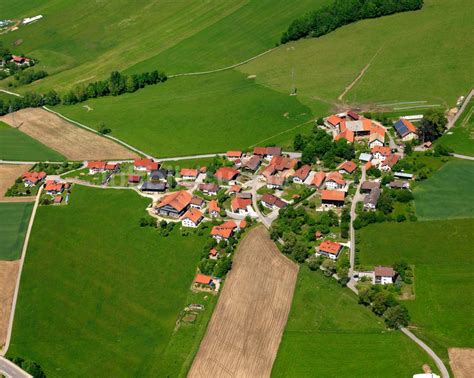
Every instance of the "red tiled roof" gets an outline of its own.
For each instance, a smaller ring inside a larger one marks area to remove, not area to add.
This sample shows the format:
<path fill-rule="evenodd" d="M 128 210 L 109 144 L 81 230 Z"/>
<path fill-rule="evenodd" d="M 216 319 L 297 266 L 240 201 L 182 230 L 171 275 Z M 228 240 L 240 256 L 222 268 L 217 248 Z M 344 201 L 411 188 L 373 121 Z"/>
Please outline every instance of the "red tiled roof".
<path fill-rule="evenodd" d="M 376 146 L 371 149 L 372 154 L 374 154 L 378 153 L 384 156 L 387 156 L 391 154 L 391 150 L 390 147 L 386 146 Z"/>
<path fill-rule="evenodd" d="M 371 129 L 373 124 L 371 120 L 366 118 L 365 118 L 361 120 L 362 122 L 362 129 L 365 131 L 370 131 Z"/>
<path fill-rule="evenodd" d="M 326 181 L 333 181 L 339 185 L 345 185 L 345 181 L 341 174 L 338 172 L 329 172 L 331 173 L 327 174 Z"/>
<path fill-rule="evenodd" d="M 303 165 L 297 170 L 295 172 L 293 176 L 298 178 L 303 181 L 307 178 L 311 170 L 311 166 L 307 165 Z"/>
<path fill-rule="evenodd" d="M 218 180 L 227 181 L 229 181 L 235 178 L 239 173 L 239 171 L 229 167 L 221 167 L 216 171 L 215 176 Z"/>
<path fill-rule="evenodd" d="M 394 154 L 392 154 L 388 156 L 387 157 L 383 163 L 382 164 L 383 166 L 387 166 L 391 168 L 399 161 L 400 157 L 401 156 Z"/>
<path fill-rule="evenodd" d="M 182 190 L 183 191 L 178 191 L 165 196 L 161 200 L 157 205 L 156 203 L 156 208 L 161 208 L 167 205 L 169 205 L 177 211 L 181 211 L 189 205 L 192 199 L 192 195 L 186 191 Z"/>
<path fill-rule="evenodd" d="M 379 266 L 375 267 L 374 272 L 375 276 L 393 277 L 395 276 L 395 272 L 393 268 L 392 267 L 388 267 Z"/>
<path fill-rule="evenodd" d="M 385 136 L 386 131 L 385 127 L 379 126 L 381 125 L 372 124 L 371 130 L 370 131 L 370 135 L 377 134 L 383 137 Z"/>
<path fill-rule="evenodd" d="M 331 115 L 331 116 L 327 118 L 327 122 L 334 126 L 337 126 L 342 120 L 343 119 L 339 117 L 336 115 Z"/>
<path fill-rule="evenodd" d="M 254 155 L 262 155 L 260 156 L 266 155 L 267 149 L 264 147 L 255 147 L 254 150 Z"/>
<path fill-rule="evenodd" d="M 360 117 L 359 114 L 354 111 L 351 110 L 347 112 L 347 115 L 353 119 L 355 120 L 359 120 Z"/>
<path fill-rule="evenodd" d="M 287 169 L 293 169 L 297 163 L 298 162 L 297 160 L 282 156 L 274 156 L 271 161 L 269 165 L 269 167 L 271 166 L 275 169 L 273 170 L 281 171 Z"/>
<path fill-rule="evenodd" d="M 232 234 L 234 230 L 237 226 L 235 222 L 233 221 L 228 221 L 224 223 L 223 224 L 214 226 L 211 231 L 211 235 L 214 236 L 219 236 L 225 239 L 228 239 Z"/>
<path fill-rule="evenodd" d="M 217 256 L 218 252 L 217 249 L 213 248 L 209 251 L 209 255 L 213 256 Z"/>
<path fill-rule="evenodd" d="M 102 161 L 90 161 L 88 162 L 87 163 L 87 168 L 92 169 L 98 169 L 105 170 L 106 168 L 107 163 Z"/>
<path fill-rule="evenodd" d="M 105 167 L 106 170 L 116 170 L 119 165 L 119 163 L 107 163 Z"/>
<path fill-rule="evenodd" d="M 282 186 L 284 184 L 285 178 L 281 176 L 277 175 L 273 176 L 271 176 L 267 178 L 267 184 L 272 185 L 278 186 Z"/>
<path fill-rule="evenodd" d="M 352 161 L 346 161 L 344 162 L 338 166 L 339 171 L 340 170 L 343 170 L 349 173 L 350 173 L 354 172 L 357 168 L 357 164 Z"/>
<path fill-rule="evenodd" d="M 321 198 L 322 200 L 333 201 L 339 201 L 343 202 L 345 199 L 345 192 L 341 191 L 333 190 L 323 190 L 321 193 Z"/>
<path fill-rule="evenodd" d="M 240 158 L 242 155 L 242 151 L 239 151 L 234 150 L 230 151 L 227 151 L 226 156 L 229 158 Z"/>
<path fill-rule="evenodd" d="M 368 161 L 364 166 L 365 169 L 367 170 L 371 168 L 372 166 L 372 165 L 371 161 Z"/>
<path fill-rule="evenodd" d="M 235 184 L 236 185 L 232 185 L 229 189 L 228 192 L 231 193 L 240 193 L 242 189 L 239 185 Z"/>
<path fill-rule="evenodd" d="M 140 181 L 140 176 L 136 175 L 130 175 L 128 179 L 129 182 L 136 183 Z"/>
<path fill-rule="evenodd" d="M 134 166 L 137 167 L 144 167 L 149 171 L 153 170 L 157 170 L 159 167 L 159 163 L 157 162 L 155 162 L 151 159 L 145 158 L 141 158 L 139 159 L 135 159 L 134 162 Z"/>
<path fill-rule="evenodd" d="M 249 206 L 252 204 L 252 200 L 238 197 L 234 197 L 231 202 L 231 207 L 233 212 L 235 212 L 240 209 L 246 210 L 248 206 Z"/>
<path fill-rule="evenodd" d="M 211 200 L 208 204 L 208 209 L 209 213 L 214 212 L 220 212 L 220 206 L 219 208 L 217 200 Z"/>
<path fill-rule="evenodd" d="M 197 196 L 193 196 L 193 198 L 191 200 L 190 204 L 197 205 L 197 206 L 201 206 L 203 205 L 205 201 L 201 198 Z"/>
<path fill-rule="evenodd" d="M 54 203 L 61 203 L 63 199 L 62 196 L 59 195 L 54 198 Z"/>
<path fill-rule="evenodd" d="M 282 208 L 288 205 L 287 204 L 287 203 L 282 200 L 278 197 L 274 195 L 269 193 L 265 193 L 262 197 L 261 201 L 273 206 L 274 205 L 281 209 Z"/>
<path fill-rule="evenodd" d="M 46 177 L 46 173 L 41 171 L 42 172 L 26 172 L 22 175 L 22 179 L 28 181 L 33 182 L 31 183 L 35 184 L 39 181 L 44 179 Z"/>
<path fill-rule="evenodd" d="M 197 177 L 199 173 L 197 169 L 193 169 L 183 168 L 182 170 L 181 168 L 180 174 L 182 177 L 186 176 L 193 177 Z"/>
<path fill-rule="evenodd" d="M 48 191 L 53 191 L 57 192 L 62 190 L 66 185 L 62 183 L 57 183 L 56 181 L 52 180 L 47 180 L 45 184 L 45 190 Z"/>
<path fill-rule="evenodd" d="M 203 216 L 203 215 L 200 210 L 193 208 L 191 208 L 184 214 L 183 219 L 190 219 L 193 223 L 197 224 Z"/>
<path fill-rule="evenodd" d="M 345 139 L 349 142 L 353 143 L 355 139 L 355 135 L 354 132 L 348 129 L 346 129 L 343 131 L 335 136 L 335 140 Z"/>
<path fill-rule="evenodd" d="M 342 248 L 342 245 L 336 242 L 328 240 L 325 240 L 320 244 L 319 249 L 320 252 L 324 252 L 333 255 L 337 255 Z"/>
<path fill-rule="evenodd" d="M 197 274 L 195 279 L 195 283 L 206 285 L 209 285 L 212 281 L 212 277 L 202 274 Z"/>
<path fill-rule="evenodd" d="M 320 187 L 326 178 L 326 176 L 325 172 L 319 171 L 318 173 L 317 171 L 313 178 L 313 180 L 311 184 L 316 186 L 319 187 Z"/>
<path fill-rule="evenodd" d="M 400 119 L 402 122 L 407 128 L 411 133 L 416 133 L 417 131 L 416 127 L 408 120 L 404 118 L 400 118 Z"/>

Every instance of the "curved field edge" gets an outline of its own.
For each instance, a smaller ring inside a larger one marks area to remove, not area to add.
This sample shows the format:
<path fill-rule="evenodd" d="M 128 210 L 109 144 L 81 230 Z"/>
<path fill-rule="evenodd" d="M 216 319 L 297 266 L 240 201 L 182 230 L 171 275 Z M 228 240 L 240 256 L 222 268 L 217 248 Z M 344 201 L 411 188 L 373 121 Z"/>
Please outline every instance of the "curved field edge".
<path fill-rule="evenodd" d="M 381 320 L 364 307 L 357 303 L 357 297 L 347 289 L 341 288 L 335 280 L 324 277 L 321 272 L 312 272 L 306 266 L 302 266 L 299 274 L 291 311 L 276 360 L 272 372 L 272 377 L 304 377 L 321 376 L 356 377 L 379 376 L 409 376 L 422 371 L 422 365 L 426 363 L 435 369 L 434 364 L 428 356 L 404 335 L 397 331 L 388 331 Z"/>
<path fill-rule="evenodd" d="M 190 301 L 190 288 L 204 241 L 202 237 L 193 236 L 183 237 L 177 230 L 164 239 L 153 228 L 140 228 L 138 224 L 149 201 L 130 191 L 102 190 L 76 186 L 72 190 L 70 205 L 57 207 L 43 206 L 38 209 L 24 266 L 9 356 L 26 356 L 38 362 L 49 376 L 110 375 L 118 376 L 145 375 L 152 371 L 167 375 L 177 375 L 191 351 L 199 332 L 188 332 L 186 339 L 179 339 L 179 330 L 173 334 L 179 314 Z M 212 311 L 212 299 L 206 306 L 208 311 Z M 206 325 L 205 316 L 199 326 Z"/>

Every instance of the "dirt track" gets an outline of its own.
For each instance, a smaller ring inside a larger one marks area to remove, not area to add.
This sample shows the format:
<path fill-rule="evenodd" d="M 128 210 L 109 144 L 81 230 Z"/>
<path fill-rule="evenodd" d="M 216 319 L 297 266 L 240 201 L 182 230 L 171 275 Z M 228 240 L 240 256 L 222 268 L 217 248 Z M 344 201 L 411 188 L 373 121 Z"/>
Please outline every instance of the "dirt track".
<path fill-rule="evenodd" d="M 19 267 L 19 261 L 0 261 L 0 349 L 4 344 L 6 339 L 12 303 Z"/>
<path fill-rule="evenodd" d="M 448 350 L 451 368 L 454 374 L 455 378 L 471 378 L 474 370 L 474 349 L 466 348 L 451 348 Z"/>
<path fill-rule="evenodd" d="M 236 252 L 233 268 L 225 284 L 207 331 L 189 373 L 188 377 L 269 377 L 287 320 L 292 301 L 298 270 L 297 265 L 284 257 L 269 238 L 265 228 L 261 226 L 249 232 Z"/>
<path fill-rule="evenodd" d="M 25 172 L 29 170 L 33 166 L 29 165 L 7 165 L 3 164 L 5 165 L 0 165 L 0 202 L 31 202 L 35 200 L 35 197 L 5 197 L 5 192 L 14 184 L 15 180 Z"/>
<path fill-rule="evenodd" d="M 60 153 L 70 160 L 84 160 L 95 159 L 99 160 L 126 159 L 138 157 L 136 154 L 117 143 L 81 128 L 73 125 L 59 117 L 41 108 L 30 108 L 15 112 L 14 115 L 8 114 L 0 118 L 0 120 L 14 127 L 18 127 L 20 124 L 19 130 L 38 140 L 45 145 Z"/>

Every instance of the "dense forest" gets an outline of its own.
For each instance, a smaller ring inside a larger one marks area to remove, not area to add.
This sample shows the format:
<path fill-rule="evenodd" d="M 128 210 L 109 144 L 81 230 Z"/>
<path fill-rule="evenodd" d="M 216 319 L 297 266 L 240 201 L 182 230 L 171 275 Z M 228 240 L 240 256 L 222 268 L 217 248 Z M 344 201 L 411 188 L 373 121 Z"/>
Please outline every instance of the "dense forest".
<path fill-rule="evenodd" d="M 285 43 L 307 37 L 318 37 L 326 34 L 344 25 L 360 20 L 370 18 L 375 18 L 401 12 L 417 10 L 421 9 L 423 5 L 423 0 L 335 0 L 335 2 L 320 9 L 309 13 L 293 21 L 290 25 L 287 31 L 284 32 L 281 38 L 281 43 Z"/>

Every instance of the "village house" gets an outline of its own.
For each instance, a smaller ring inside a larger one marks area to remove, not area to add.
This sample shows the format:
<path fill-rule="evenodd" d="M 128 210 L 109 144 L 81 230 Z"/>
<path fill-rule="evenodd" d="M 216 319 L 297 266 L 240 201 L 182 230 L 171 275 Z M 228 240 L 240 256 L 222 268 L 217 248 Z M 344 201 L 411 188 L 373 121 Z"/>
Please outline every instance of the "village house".
<path fill-rule="evenodd" d="M 309 165 L 304 165 L 297 169 L 293 175 L 293 182 L 296 183 L 300 184 L 304 184 L 304 182 L 308 177 L 311 171 L 311 166 Z"/>
<path fill-rule="evenodd" d="M 195 181 L 197 178 L 199 174 L 199 172 L 197 169 L 193 169 L 183 168 L 182 170 L 181 168 L 180 174 L 181 178 L 186 181 Z"/>
<path fill-rule="evenodd" d="M 281 209 L 287 206 L 288 204 L 275 195 L 269 193 L 265 193 L 262 197 L 261 199 L 261 203 L 263 206 L 273 210 Z"/>
<path fill-rule="evenodd" d="M 182 190 L 167 195 L 162 198 L 159 203 L 155 204 L 154 209 L 156 213 L 160 215 L 174 218 L 178 218 L 184 214 L 188 209 L 192 200 L 192 196 L 189 192 Z"/>
<path fill-rule="evenodd" d="M 380 284 L 384 285 L 389 284 L 393 284 L 395 281 L 396 273 L 392 267 L 388 267 L 378 266 L 374 268 L 374 283 L 376 284 Z"/>
<path fill-rule="evenodd" d="M 398 162 L 400 158 L 400 156 L 395 154 L 391 154 L 380 164 L 379 169 L 386 172 L 391 171 L 391 170 Z"/>
<path fill-rule="evenodd" d="M 400 118 L 394 125 L 395 130 L 400 137 L 403 141 L 410 141 L 417 138 L 417 130 L 415 126 L 408 120 L 404 118 Z"/>
<path fill-rule="evenodd" d="M 404 172 L 395 172 L 394 175 L 394 177 L 403 179 L 408 180 L 414 179 L 413 178 L 413 174 Z"/>
<path fill-rule="evenodd" d="M 233 184 L 228 190 L 227 193 L 230 195 L 234 195 L 241 192 L 242 190 L 241 186 L 237 184 Z"/>
<path fill-rule="evenodd" d="M 234 180 L 238 176 L 240 172 L 232 168 L 228 167 L 221 167 L 216 171 L 215 175 L 216 179 L 220 181 L 227 182 Z"/>
<path fill-rule="evenodd" d="M 243 154 L 242 151 L 227 151 L 226 155 L 227 159 L 232 160 L 230 161 L 235 161 L 237 159 L 241 159 Z"/>
<path fill-rule="evenodd" d="M 410 187 L 409 183 L 401 180 L 394 180 L 388 184 L 391 189 L 409 189 Z"/>
<path fill-rule="evenodd" d="M 373 154 L 374 158 L 382 162 L 389 156 L 392 154 L 391 151 L 392 150 L 388 147 L 382 146 L 377 146 L 371 149 L 371 153 Z"/>
<path fill-rule="evenodd" d="M 204 218 L 202 212 L 195 208 L 190 208 L 184 215 L 182 218 L 182 226 L 185 227 L 196 228 L 200 224 L 203 219 Z"/>
<path fill-rule="evenodd" d="M 41 171 L 42 172 L 26 172 L 22 175 L 22 179 L 25 186 L 26 187 L 30 187 L 34 186 L 40 182 L 42 182 L 46 177 L 46 173 Z"/>
<path fill-rule="evenodd" d="M 252 200 L 248 198 L 234 197 L 231 202 L 231 206 L 232 212 L 233 212 L 240 215 L 247 215 L 249 212 L 249 208 L 252 204 Z"/>
<path fill-rule="evenodd" d="M 322 171 L 318 171 L 320 172 L 316 172 L 312 180 L 311 185 L 314 186 L 319 189 L 322 187 L 325 181 L 326 177 L 326 173 Z"/>
<path fill-rule="evenodd" d="M 336 190 L 322 190 L 321 195 L 321 200 L 323 205 L 328 206 L 333 206 L 340 207 L 344 206 L 345 200 L 345 192 Z"/>
<path fill-rule="evenodd" d="M 340 173 L 338 172 L 331 172 L 326 176 L 326 180 L 325 184 L 326 188 L 331 190 L 342 189 L 345 187 L 346 183 L 344 179 Z"/>
<path fill-rule="evenodd" d="M 206 275 L 202 274 L 197 274 L 195 279 L 194 282 L 197 286 L 201 286 L 208 287 L 212 289 L 214 289 L 215 285 L 211 276 Z"/>
<path fill-rule="evenodd" d="M 319 246 L 320 247 L 316 247 L 316 255 L 321 256 L 323 256 L 329 258 L 335 261 L 338 257 L 343 248 L 344 247 L 340 244 L 336 242 L 328 240 L 324 240 Z"/>
<path fill-rule="evenodd" d="M 109 162 L 109 163 L 101 161 L 91 161 L 87 162 L 87 168 L 89 168 L 89 174 L 93 174 L 100 173 L 107 171 L 114 172 L 118 171 L 120 167 L 120 164 L 115 162 Z"/>
<path fill-rule="evenodd" d="M 144 182 L 143 182 L 140 188 L 141 191 L 144 192 L 156 193 L 163 192 L 166 190 L 166 183 L 160 182 L 154 182 L 146 181 Z"/>
<path fill-rule="evenodd" d="M 208 204 L 208 212 L 211 217 L 218 217 L 220 213 L 220 208 L 218 205 L 218 204 L 217 200 L 211 200 Z"/>
<path fill-rule="evenodd" d="M 150 172 L 159 168 L 159 163 L 147 158 L 142 158 L 138 159 L 134 159 L 134 170 L 139 171 L 145 171 Z"/>
<path fill-rule="evenodd" d="M 378 188 L 380 188 L 380 182 L 372 181 L 365 181 L 361 183 L 360 192 L 363 193 L 370 193 L 371 190 Z"/>
<path fill-rule="evenodd" d="M 281 156 L 283 150 L 279 147 L 255 147 L 254 150 L 254 155 L 256 155 L 265 158 L 265 159 L 270 160 L 274 157 L 279 156 Z"/>
<path fill-rule="evenodd" d="M 21 56 L 12 55 L 10 62 L 15 63 L 17 66 L 30 65 L 31 60 L 28 58 Z"/>
<path fill-rule="evenodd" d="M 207 195 L 212 196 L 217 195 L 217 194 L 219 190 L 219 185 L 218 185 L 214 183 L 201 183 L 198 188 L 201 192 Z"/>
<path fill-rule="evenodd" d="M 209 259 L 216 260 L 218 259 L 218 252 L 216 248 L 212 248 L 212 250 L 211 248 L 208 255 Z"/>
<path fill-rule="evenodd" d="M 372 159 L 372 155 L 369 153 L 361 153 L 359 157 L 359 159 L 360 161 L 365 163 L 371 161 Z"/>
<path fill-rule="evenodd" d="M 236 222 L 232 221 L 228 221 L 224 223 L 223 224 L 214 226 L 211 231 L 211 236 L 218 242 L 222 241 L 223 240 L 228 241 L 228 240 L 234 233 L 238 228 Z"/>
<path fill-rule="evenodd" d="M 350 110 L 349 112 L 331 116 L 326 118 L 325 123 L 326 127 L 334 131 L 334 139 L 336 140 L 344 139 L 351 143 L 353 143 L 356 139 L 360 139 L 369 137 L 369 143 L 374 145 L 382 143 L 383 146 L 386 129 L 382 126 L 373 122 L 372 120 L 365 118 Z"/>
<path fill-rule="evenodd" d="M 44 188 L 47 194 L 52 195 L 56 195 L 62 193 L 64 190 L 69 188 L 69 184 L 61 182 L 59 182 L 55 180 L 48 180 L 45 182 L 45 186 Z"/>
<path fill-rule="evenodd" d="M 54 204 L 57 205 L 61 204 L 63 200 L 63 197 L 60 195 L 56 195 L 53 201 Z"/>
<path fill-rule="evenodd" d="M 193 208 L 201 210 L 205 205 L 205 201 L 201 198 L 197 196 L 193 196 L 190 203 L 190 207 Z"/>
<path fill-rule="evenodd" d="M 351 161 L 344 161 L 344 162 L 340 164 L 337 168 L 340 174 L 352 174 L 357 168 L 357 164 Z"/>
<path fill-rule="evenodd" d="M 244 169 L 254 172 L 258 169 L 261 164 L 262 160 L 261 157 L 257 156 L 258 155 L 254 155 L 248 159 L 243 166 L 243 170 Z"/>
<path fill-rule="evenodd" d="M 160 169 L 154 170 L 152 170 L 149 174 L 149 179 L 152 181 L 166 181 L 169 173 L 167 169 L 161 168 Z"/>
<path fill-rule="evenodd" d="M 268 177 L 267 181 L 267 185 L 266 185 L 268 189 L 282 189 L 285 182 L 285 178 L 281 176 L 277 175 L 273 176 Z"/>
<path fill-rule="evenodd" d="M 128 178 L 128 183 L 131 184 L 135 184 L 140 183 L 141 177 L 137 175 L 129 175 Z"/>
<path fill-rule="evenodd" d="M 369 148 L 373 148 L 377 146 L 384 146 L 385 142 L 385 140 L 384 136 L 380 135 L 377 133 L 372 133 L 369 138 Z"/>
<path fill-rule="evenodd" d="M 366 195 L 364 199 L 364 210 L 372 211 L 376 209 L 377 204 L 380 197 L 381 192 L 379 188 L 375 187 L 367 194 Z"/>

